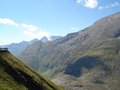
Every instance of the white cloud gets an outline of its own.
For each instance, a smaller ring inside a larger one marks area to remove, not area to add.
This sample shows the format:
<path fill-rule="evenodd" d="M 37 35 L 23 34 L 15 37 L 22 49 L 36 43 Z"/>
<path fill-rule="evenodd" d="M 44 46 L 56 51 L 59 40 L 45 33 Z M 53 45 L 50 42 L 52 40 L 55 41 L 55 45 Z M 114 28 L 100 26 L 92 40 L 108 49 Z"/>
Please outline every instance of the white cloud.
<path fill-rule="evenodd" d="M 99 8 L 100 10 L 104 8 L 105 7 L 100 6 Z"/>
<path fill-rule="evenodd" d="M 88 7 L 89 8 L 96 8 L 98 4 L 98 1 L 96 0 L 85 0 L 85 2 L 84 6 Z"/>
<path fill-rule="evenodd" d="M 1 38 L 0 39 L 0 45 L 3 46 L 1 45 L 6 45 L 12 43 L 10 41 L 4 40 Z"/>
<path fill-rule="evenodd" d="M 0 18 L 0 24 L 9 25 L 15 26 L 16 27 L 20 29 L 21 30 L 22 29 L 23 30 L 23 34 L 28 37 L 33 38 L 31 39 L 38 38 L 39 39 L 45 36 L 48 37 L 51 35 L 50 33 L 45 31 L 41 28 L 38 28 L 37 26 L 29 24 L 21 23 L 22 24 L 17 23 L 14 21 L 8 18 Z"/>
<path fill-rule="evenodd" d="M 19 27 L 19 25 L 17 23 L 12 20 L 8 18 L 0 18 L 0 24 L 10 25 L 14 26 Z"/>
<path fill-rule="evenodd" d="M 32 32 L 34 32 L 38 30 L 38 28 L 36 26 L 28 24 L 21 24 L 21 27 L 25 30 Z"/>
<path fill-rule="evenodd" d="M 115 7 L 119 7 L 120 5 L 120 3 L 119 2 L 115 2 L 113 3 L 108 5 L 102 6 L 101 6 L 97 9 L 101 9 L 99 10 L 110 8 Z"/>
<path fill-rule="evenodd" d="M 45 32 L 42 28 L 38 28 L 37 26 L 29 24 L 22 24 L 20 25 L 24 31 L 24 35 L 25 35 L 31 38 L 38 38 L 39 39 L 45 36 L 48 37 L 51 35 L 49 32 Z"/>
<path fill-rule="evenodd" d="M 81 4 L 88 8 L 96 8 L 98 4 L 98 0 L 77 0 L 76 3 Z"/>
<path fill-rule="evenodd" d="M 77 4 L 81 3 L 82 0 L 76 0 L 76 3 L 79 3 Z"/>
<path fill-rule="evenodd" d="M 43 31 L 40 30 L 39 32 L 39 30 L 35 31 L 24 30 L 24 35 L 25 35 L 31 38 L 35 38 L 39 39 L 45 36 L 48 37 L 52 34 L 51 33 Z"/>

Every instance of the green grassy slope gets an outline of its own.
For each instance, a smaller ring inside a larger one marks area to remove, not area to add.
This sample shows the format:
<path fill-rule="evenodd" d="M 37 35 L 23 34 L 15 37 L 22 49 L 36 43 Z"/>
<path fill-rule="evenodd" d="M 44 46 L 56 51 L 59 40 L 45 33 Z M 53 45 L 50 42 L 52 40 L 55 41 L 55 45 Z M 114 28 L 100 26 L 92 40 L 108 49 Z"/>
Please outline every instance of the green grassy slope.
<path fill-rule="evenodd" d="M 52 81 L 46 80 L 43 78 L 38 74 L 34 71 L 28 67 L 15 57 L 11 54 L 8 52 L 0 52 L 0 90 L 61 90 L 61 88 L 60 88 L 51 82 Z"/>

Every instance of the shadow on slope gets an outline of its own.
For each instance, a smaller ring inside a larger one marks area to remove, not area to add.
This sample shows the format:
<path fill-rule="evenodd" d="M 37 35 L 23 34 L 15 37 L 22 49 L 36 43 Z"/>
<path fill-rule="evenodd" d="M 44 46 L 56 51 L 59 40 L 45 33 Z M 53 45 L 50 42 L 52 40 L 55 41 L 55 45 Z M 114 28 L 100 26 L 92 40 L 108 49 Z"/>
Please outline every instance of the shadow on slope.
<path fill-rule="evenodd" d="M 106 65 L 101 61 L 99 57 L 95 56 L 86 56 L 79 58 L 79 59 L 72 63 L 67 66 L 65 70 L 65 74 L 69 74 L 75 76 L 76 77 L 80 77 L 82 75 L 83 69 L 85 69 L 89 70 L 94 68 L 95 66 L 100 67 L 104 70 L 107 71 L 108 69 Z"/>

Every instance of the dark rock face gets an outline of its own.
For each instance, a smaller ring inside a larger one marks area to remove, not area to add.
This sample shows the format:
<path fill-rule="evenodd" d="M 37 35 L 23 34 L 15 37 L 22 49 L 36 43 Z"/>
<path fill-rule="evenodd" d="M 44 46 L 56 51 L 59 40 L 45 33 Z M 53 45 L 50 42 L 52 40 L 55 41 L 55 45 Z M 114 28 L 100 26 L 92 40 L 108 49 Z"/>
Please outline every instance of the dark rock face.
<path fill-rule="evenodd" d="M 113 34 L 115 38 L 120 37 L 120 27 L 118 30 L 113 33 L 115 34 Z"/>

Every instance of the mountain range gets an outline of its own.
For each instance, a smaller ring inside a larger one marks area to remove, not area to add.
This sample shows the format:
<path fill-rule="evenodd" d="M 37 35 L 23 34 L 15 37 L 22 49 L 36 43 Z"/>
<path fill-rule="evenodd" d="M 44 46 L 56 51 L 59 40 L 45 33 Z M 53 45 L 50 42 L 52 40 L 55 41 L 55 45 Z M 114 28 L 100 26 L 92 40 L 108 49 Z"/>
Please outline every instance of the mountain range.
<path fill-rule="evenodd" d="M 7 45 L 3 45 L 0 47 L 6 48 L 7 47 L 8 48 L 10 52 L 16 56 L 17 56 L 21 53 L 22 53 L 23 50 L 28 46 L 33 43 L 37 41 L 47 42 L 50 40 L 46 37 L 42 37 L 40 40 L 36 39 L 34 39 L 30 41 L 24 41 L 17 43 L 12 43 Z M 52 41 L 56 39 L 61 38 L 61 36 L 51 36 L 50 39 Z"/>
<path fill-rule="evenodd" d="M 25 49 L 19 56 L 20 59 L 29 66 L 31 67 L 39 73 L 42 73 L 43 76 L 51 79 L 56 83 L 59 85 L 63 86 L 66 90 L 68 89 L 79 90 L 120 90 L 120 77 L 119 79 L 120 71 L 120 12 L 117 13 L 112 15 L 111 15 L 97 21 L 92 25 L 84 29 L 77 32 L 68 34 L 64 37 L 57 39 L 53 41 L 49 41 L 44 43 L 40 41 L 37 41 L 31 44 L 27 47 Z"/>

